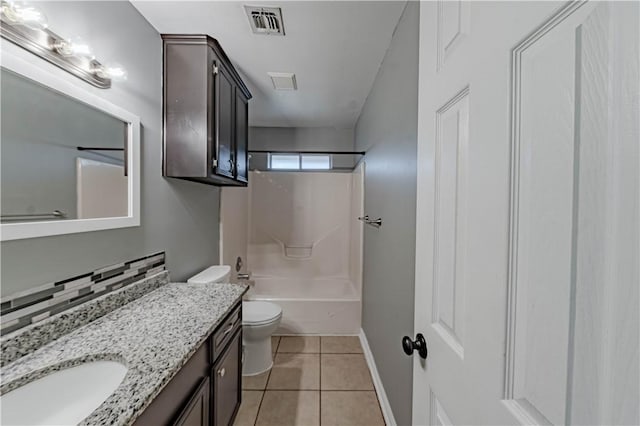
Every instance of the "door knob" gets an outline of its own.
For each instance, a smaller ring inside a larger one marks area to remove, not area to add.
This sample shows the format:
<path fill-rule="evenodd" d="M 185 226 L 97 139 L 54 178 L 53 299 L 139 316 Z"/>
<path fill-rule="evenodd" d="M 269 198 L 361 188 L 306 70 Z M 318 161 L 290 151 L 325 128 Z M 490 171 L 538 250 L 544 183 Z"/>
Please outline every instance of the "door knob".
<path fill-rule="evenodd" d="M 404 352 L 408 355 L 412 355 L 413 351 L 417 350 L 420 357 L 426 359 L 428 354 L 427 345 L 426 341 L 424 337 L 420 332 L 416 336 L 416 340 L 413 342 L 409 336 L 404 336 L 402 340 L 402 344 Z"/>

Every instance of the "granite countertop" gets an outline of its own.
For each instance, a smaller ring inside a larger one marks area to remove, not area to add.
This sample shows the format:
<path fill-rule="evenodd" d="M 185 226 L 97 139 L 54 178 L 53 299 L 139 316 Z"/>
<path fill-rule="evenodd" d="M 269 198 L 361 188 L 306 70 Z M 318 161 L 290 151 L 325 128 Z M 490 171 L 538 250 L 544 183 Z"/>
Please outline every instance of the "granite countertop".
<path fill-rule="evenodd" d="M 9 364 L 1 369 L 2 386 L 0 390 L 4 393 L 52 372 L 89 361 L 100 360 L 114 360 L 125 364 L 128 370 L 124 379 L 115 392 L 97 409 L 80 424 L 85 425 L 131 425 L 196 351 L 247 291 L 247 285 L 231 284 L 204 285 L 200 284 L 170 283 L 137 299 Z"/>

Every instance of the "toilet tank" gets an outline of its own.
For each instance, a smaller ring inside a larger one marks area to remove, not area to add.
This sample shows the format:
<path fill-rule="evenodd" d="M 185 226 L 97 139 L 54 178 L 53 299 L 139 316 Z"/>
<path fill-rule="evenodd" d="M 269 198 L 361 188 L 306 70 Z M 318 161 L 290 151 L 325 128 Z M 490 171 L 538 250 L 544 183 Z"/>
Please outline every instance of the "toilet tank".
<path fill-rule="evenodd" d="M 220 282 L 228 282 L 230 277 L 231 269 L 230 265 L 214 265 L 206 269 L 195 275 L 187 280 L 188 283 L 209 284 Z"/>

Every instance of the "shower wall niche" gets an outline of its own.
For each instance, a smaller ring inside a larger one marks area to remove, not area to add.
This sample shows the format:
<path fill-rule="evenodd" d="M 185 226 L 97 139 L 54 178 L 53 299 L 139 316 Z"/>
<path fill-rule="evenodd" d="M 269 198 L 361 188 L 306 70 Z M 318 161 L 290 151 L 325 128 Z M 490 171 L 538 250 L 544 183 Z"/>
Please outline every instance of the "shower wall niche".
<path fill-rule="evenodd" d="M 265 276 L 317 278 L 349 278 L 352 174 L 344 173 L 275 172 L 253 173 L 250 191 L 250 205 L 248 257 L 254 276 Z"/>

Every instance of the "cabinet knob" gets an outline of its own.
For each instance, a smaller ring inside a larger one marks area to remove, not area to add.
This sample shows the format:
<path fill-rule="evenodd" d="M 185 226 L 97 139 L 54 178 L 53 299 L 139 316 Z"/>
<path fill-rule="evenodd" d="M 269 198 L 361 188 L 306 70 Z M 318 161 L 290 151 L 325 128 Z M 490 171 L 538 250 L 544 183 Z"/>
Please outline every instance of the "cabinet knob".
<path fill-rule="evenodd" d="M 234 164 L 233 160 L 229 159 L 231 160 L 228 160 L 229 164 L 229 171 L 232 172 L 233 172 L 234 168 Z"/>
<path fill-rule="evenodd" d="M 222 368 L 217 372 L 218 376 L 223 377 L 225 376 L 226 372 L 225 368 Z"/>

